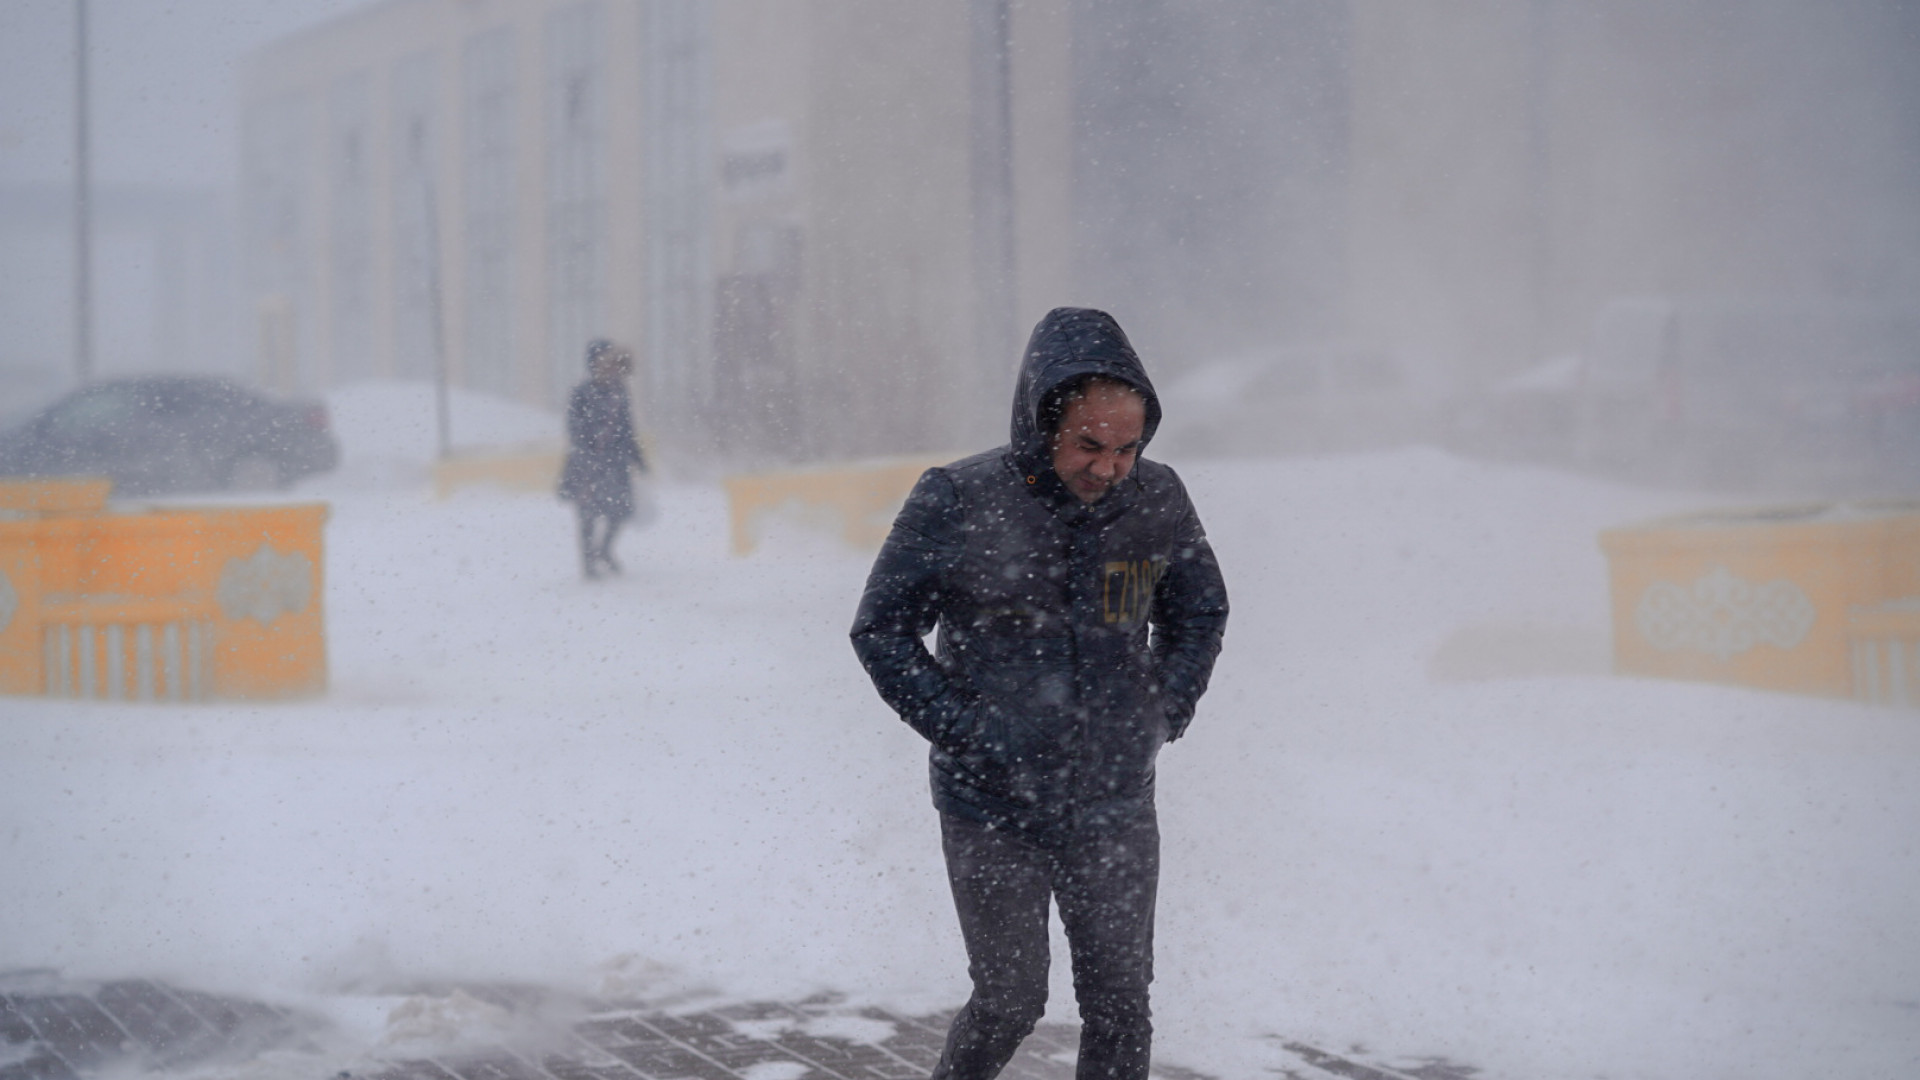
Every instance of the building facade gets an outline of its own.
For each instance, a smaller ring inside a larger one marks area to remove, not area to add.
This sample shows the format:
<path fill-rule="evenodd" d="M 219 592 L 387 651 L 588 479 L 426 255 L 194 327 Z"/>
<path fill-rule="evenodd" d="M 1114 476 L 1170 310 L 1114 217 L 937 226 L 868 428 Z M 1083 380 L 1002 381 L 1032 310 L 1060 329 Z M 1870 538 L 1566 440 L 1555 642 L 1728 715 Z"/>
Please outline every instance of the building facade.
<path fill-rule="evenodd" d="M 1066 3 L 984 0 L 913 8 L 877 0 L 392 0 L 271 46 L 251 60 L 243 88 L 246 283 L 262 378 L 278 387 L 316 389 L 366 377 L 434 378 L 551 407 L 582 374 L 585 343 L 601 336 L 632 343 L 641 361 L 635 387 L 645 423 L 665 445 L 741 460 L 843 456 L 970 445 L 991 434 L 1018 345 L 1015 333 L 1063 295 L 1069 266 L 1066 166 L 1070 143 Z"/>
<path fill-rule="evenodd" d="M 1220 359 L 1272 366 L 1283 351 L 1319 367 L 1368 364 L 1399 373 L 1402 394 L 1470 395 L 1551 360 L 1598 355 L 1613 313 L 1700 301 L 1913 313 L 1920 288 L 1920 67 L 1907 61 L 1920 13 L 1896 0 L 1727 4 L 1712 0 L 1462 0 L 1443 9 L 1384 0 L 1062 0 L 388 0 L 259 54 L 246 80 L 246 308 L 262 373 L 278 384 L 319 387 L 369 375 L 426 377 L 443 364 L 455 383 L 553 405 L 578 376 L 584 341 L 604 335 L 636 344 L 645 422 L 665 442 L 750 458 L 797 460 L 970 447 L 998 439 L 1021 332 L 1052 305 L 1082 303 L 1115 311 L 1163 380 Z"/>

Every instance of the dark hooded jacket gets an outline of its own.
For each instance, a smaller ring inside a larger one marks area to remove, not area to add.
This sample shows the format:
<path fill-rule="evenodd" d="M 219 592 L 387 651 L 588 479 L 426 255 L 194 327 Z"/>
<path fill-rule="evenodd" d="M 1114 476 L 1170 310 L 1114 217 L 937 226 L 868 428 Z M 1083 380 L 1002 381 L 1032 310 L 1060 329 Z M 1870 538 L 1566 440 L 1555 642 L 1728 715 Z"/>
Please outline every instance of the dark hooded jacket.
<path fill-rule="evenodd" d="M 1184 731 L 1205 688 L 1223 636 L 1228 607 L 1220 571 L 1187 493 L 1172 469 L 1141 457 L 1126 479 L 1092 504 L 1083 503 L 1055 473 L 1040 413 L 1049 393 L 1075 377 L 1098 373 L 1138 389 L 1147 404 L 1143 448 L 1160 420 L 1159 402 L 1141 363 L 1115 320 L 1101 311 L 1062 308 L 1049 313 L 1033 331 L 1015 391 L 1010 444 L 924 473 L 904 504 L 872 570 L 850 636 L 885 702 L 929 742 L 934 803 L 941 811 L 1042 834 L 1152 804 L 1156 752 Z M 936 651 L 930 655 L 921 639 L 937 626 Z"/>
<path fill-rule="evenodd" d="M 635 432 L 628 393 L 623 381 L 590 378 L 577 385 L 571 395 L 566 416 L 569 449 L 557 493 L 561 499 L 576 502 L 584 513 L 625 521 L 635 510 L 629 469 L 647 469 Z"/>

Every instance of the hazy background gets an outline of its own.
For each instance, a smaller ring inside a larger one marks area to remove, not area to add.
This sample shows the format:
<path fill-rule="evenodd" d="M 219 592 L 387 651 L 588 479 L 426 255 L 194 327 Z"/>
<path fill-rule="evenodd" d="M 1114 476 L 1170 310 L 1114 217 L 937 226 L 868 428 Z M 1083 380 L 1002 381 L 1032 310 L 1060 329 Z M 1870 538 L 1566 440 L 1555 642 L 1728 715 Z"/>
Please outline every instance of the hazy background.
<path fill-rule="evenodd" d="M 1196 730 L 1163 757 L 1168 904 L 1155 1017 L 1166 1059 L 1237 1077 L 1291 1068 L 1274 1036 L 1471 1062 L 1493 1077 L 1914 1075 L 1917 735 L 1910 709 L 1611 675 L 1605 527 L 1728 500 L 1914 494 L 1920 469 L 1920 4 L 1881 0 L 942 0 L 393 0 L 387 3 L 92 2 L 97 371 L 214 370 L 329 403 L 343 464 L 290 496 L 327 501 L 329 693 L 316 702 L 145 706 L 11 698 L 0 731 L 0 829 L 17 872 L 0 878 L 0 966 L 195 984 L 389 1010 L 416 978 L 524 979 L 644 997 L 654 963 L 743 998 L 832 989 L 950 1005 L 966 994 L 917 737 L 889 715 L 840 639 L 870 558 L 785 521 L 738 559 L 714 471 L 767 464 L 979 449 L 1001 434 L 1019 339 L 1052 303 L 1098 304 L 1127 325 L 1161 390 L 1167 419 L 1150 452 L 1180 465 L 1234 588 L 1234 628 Z M 72 9 L 60 0 L 6 0 L 0 22 L 0 417 L 18 417 L 72 385 Z M 422 271 L 444 269 L 456 444 L 552 439 L 584 337 L 609 332 L 640 350 L 636 395 L 659 468 L 660 523 L 622 534 L 625 579 L 580 582 L 567 508 L 545 492 L 427 495 L 434 445 Z M 246 1066 L 256 1078 L 330 1076 L 356 1059 L 334 1051 Z M 442 199 L 437 250 L 417 211 Z"/>
<path fill-rule="evenodd" d="M 275 38 L 361 5 L 355 0 L 248 3 L 232 0 L 155 4 L 126 0 L 90 0 L 92 167 L 97 218 L 95 243 L 96 367 L 105 375 L 142 370 L 246 371 L 252 359 L 241 343 L 233 310 L 240 297 L 235 261 L 239 132 L 238 72 L 242 55 Z M 68 386 L 73 368 L 73 284 L 72 193 L 74 161 L 76 5 L 68 0 L 24 0 L 0 6 L 0 326 L 0 416 L 10 419 Z M 189 249 L 197 265 L 182 268 Z"/>
<path fill-rule="evenodd" d="M 1052 302 L 1102 305 L 1128 325 L 1172 405 L 1160 452 L 1177 456 L 1311 451 L 1414 441 L 1697 487 L 1845 495 L 1907 490 L 1920 434 L 1920 6 L 1902 1 L 1490 0 L 1440 6 L 1368 1 L 973 0 L 918 17 L 852 1 L 711 8 L 719 49 L 708 157 L 695 164 L 713 217 L 685 327 L 668 339 L 658 283 L 637 285 L 662 256 L 617 239 L 633 205 L 661 220 L 649 148 L 592 159 L 610 180 L 585 194 L 612 222 L 599 292 L 564 311 L 527 266 L 560 258 L 549 240 L 514 272 L 515 327 L 462 315 L 500 302 L 459 298 L 471 166 L 443 162 L 451 366 L 457 382 L 549 407 L 577 373 L 576 341 L 598 332 L 634 338 L 642 354 L 642 407 L 674 460 L 770 461 L 964 449 L 996 435 L 1016 343 Z M 341 271 L 337 171 L 323 147 L 243 184 L 242 95 L 266 109 L 260 131 L 294 132 L 277 68 L 308 63 L 286 36 L 350 12 L 436 12 L 476 33 L 518 9 L 513 3 L 198 2 L 155 5 L 95 0 L 92 13 L 98 370 L 222 369 L 293 391 L 425 371 L 408 244 L 403 171 L 372 179 L 371 271 Z M 65 389 L 71 362 L 72 4 L 21 0 L 0 11 L 0 386 L 10 416 Z M 652 93 L 646 55 L 613 32 L 595 85 L 619 130 L 622 95 Z M 798 196 L 735 191 L 742 141 L 797 158 Z M 435 140 L 472 136 L 457 116 L 459 38 L 448 32 Z M 1019 66 L 1038 25 L 1060 35 L 1056 85 L 1043 85 Z M 308 79 L 338 135 L 343 72 L 356 62 L 349 25 L 345 57 Z M 261 231 L 295 189 L 316 191 L 293 249 Z M 755 36 L 806 36 L 808 73 L 790 82 Z M 369 292 L 366 330 L 326 332 L 345 288 Z M 555 204 L 522 174 L 507 197 L 528 220 L 553 221 Z M 377 138 L 393 65 L 366 53 Z M 674 6 L 604 4 L 594 17 L 645 22 Z M 488 384 L 482 354 L 508 337 L 507 374 Z M 811 103 L 788 121 L 769 103 L 800 85 Z M 854 215 L 805 192 L 853 184 Z M 996 168 L 1012 174 L 1013 211 L 995 200 Z M 1061 102 L 1023 136 L 1031 101 Z M 779 429 L 743 440 L 772 402 Z"/>

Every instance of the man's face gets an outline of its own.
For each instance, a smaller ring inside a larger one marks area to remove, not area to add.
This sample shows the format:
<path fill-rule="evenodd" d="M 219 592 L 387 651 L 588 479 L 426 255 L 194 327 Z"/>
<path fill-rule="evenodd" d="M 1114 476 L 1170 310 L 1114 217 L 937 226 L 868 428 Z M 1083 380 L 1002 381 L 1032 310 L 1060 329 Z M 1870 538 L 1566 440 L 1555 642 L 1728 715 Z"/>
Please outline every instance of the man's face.
<path fill-rule="evenodd" d="M 1065 404 L 1061 422 L 1052 444 L 1052 462 L 1055 472 L 1084 503 L 1096 502 L 1129 474 L 1137 458 L 1146 420 L 1145 401 L 1136 391 L 1110 383 L 1098 382 L 1091 384 L 1084 395 Z"/>

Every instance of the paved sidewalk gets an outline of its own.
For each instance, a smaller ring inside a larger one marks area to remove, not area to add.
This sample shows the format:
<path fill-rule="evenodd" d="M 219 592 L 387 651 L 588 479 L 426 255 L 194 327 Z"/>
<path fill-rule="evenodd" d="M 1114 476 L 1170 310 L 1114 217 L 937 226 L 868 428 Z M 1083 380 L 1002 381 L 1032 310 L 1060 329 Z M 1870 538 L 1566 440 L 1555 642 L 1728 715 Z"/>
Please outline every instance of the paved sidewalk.
<path fill-rule="evenodd" d="M 572 1001 L 576 1013 L 565 1038 L 536 1052 L 503 1044 L 474 1044 L 460 1052 L 413 1057 L 400 1050 L 327 1066 L 324 1022 L 268 1004 L 212 995 L 141 979 L 79 985 L 42 972 L 0 977 L 0 1080 L 91 1080 L 146 1071 L 255 1072 L 246 1067 L 271 1051 L 305 1055 L 314 1063 L 312 1080 L 914 1080 L 928 1075 L 940 1054 L 947 1016 L 908 1017 L 823 997 L 788 1003 L 751 1003 L 669 1010 L 636 1002 Z M 1286 1080 L 1470 1080 L 1478 1070 L 1441 1061 L 1388 1067 L 1293 1042 L 1278 1043 L 1297 1065 L 1272 1072 Z M 1002 1075 L 1007 1080 L 1071 1080 L 1078 1028 L 1069 1024 L 1041 1024 Z M 534 988 L 463 986 L 440 994 L 445 1001 L 458 994 L 508 1015 L 536 1015 L 552 997 Z M 1218 1080 L 1174 1064 L 1155 1062 L 1155 1080 Z"/>
<path fill-rule="evenodd" d="M 312 1048 L 313 1022 L 270 1005 L 200 993 L 141 980 L 73 985 L 44 972 L 9 975 L 0 996 L 0 1080 L 80 1080 L 133 1063 L 148 1070 L 165 1070 L 217 1061 L 244 1061 L 269 1050 Z"/>

